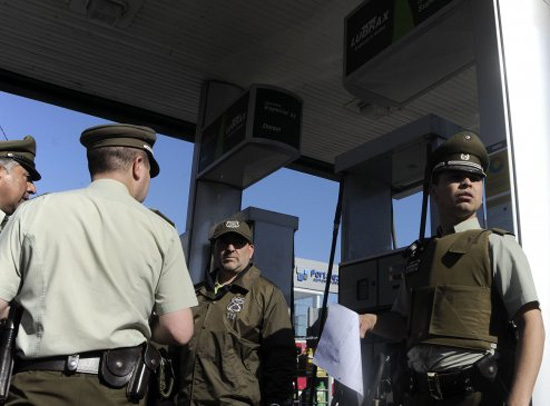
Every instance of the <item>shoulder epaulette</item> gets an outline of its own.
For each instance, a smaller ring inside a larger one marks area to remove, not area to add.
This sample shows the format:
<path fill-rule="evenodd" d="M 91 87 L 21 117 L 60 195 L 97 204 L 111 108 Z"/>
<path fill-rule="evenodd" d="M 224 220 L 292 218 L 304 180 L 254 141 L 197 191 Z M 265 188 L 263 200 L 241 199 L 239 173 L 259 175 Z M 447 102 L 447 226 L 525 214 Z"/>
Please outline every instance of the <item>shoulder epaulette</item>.
<path fill-rule="evenodd" d="M 150 210 L 158 215 L 166 221 L 173 227 L 175 228 L 175 223 L 161 212 L 159 210 L 152 208 L 150 208 Z"/>
<path fill-rule="evenodd" d="M 510 232 L 510 231 L 499 228 L 492 228 L 488 229 L 490 230 L 494 233 L 501 236 L 508 235 L 514 235 L 514 233 Z"/>

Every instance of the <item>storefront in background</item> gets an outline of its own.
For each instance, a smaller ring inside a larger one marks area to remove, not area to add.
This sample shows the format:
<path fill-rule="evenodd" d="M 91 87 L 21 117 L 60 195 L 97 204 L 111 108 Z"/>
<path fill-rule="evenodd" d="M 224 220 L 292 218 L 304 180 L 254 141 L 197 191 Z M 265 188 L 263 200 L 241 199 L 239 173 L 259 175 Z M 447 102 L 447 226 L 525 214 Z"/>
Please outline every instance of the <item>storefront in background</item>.
<path fill-rule="evenodd" d="M 325 406 L 329 404 L 332 398 L 333 379 L 326 374 L 321 368 L 316 368 L 315 380 L 312 375 L 313 367 L 312 360 L 316 341 L 319 313 L 323 303 L 323 297 L 328 275 L 328 264 L 317 261 L 295 258 L 294 277 L 294 322 L 297 348 L 298 352 L 298 373 L 295 405 L 306 405 Z M 337 303 L 338 287 L 338 266 L 334 264 L 330 281 L 328 303 Z M 313 403 L 309 398 L 313 395 Z M 313 389 L 308 391 L 307 387 Z"/>
<path fill-rule="evenodd" d="M 294 321 L 295 333 L 297 338 L 307 338 L 310 334 L 310 327 L 314 325 L 318 317 L 318 313 L 323 303 L 323 296 L 327 279 L 328 269 L 327 263 L 299 258 L 295 258 L 294 277 Z M 330 284 L 328 303 L 336 303 L 338 291 L 338 266 L 334 264 Z"/>

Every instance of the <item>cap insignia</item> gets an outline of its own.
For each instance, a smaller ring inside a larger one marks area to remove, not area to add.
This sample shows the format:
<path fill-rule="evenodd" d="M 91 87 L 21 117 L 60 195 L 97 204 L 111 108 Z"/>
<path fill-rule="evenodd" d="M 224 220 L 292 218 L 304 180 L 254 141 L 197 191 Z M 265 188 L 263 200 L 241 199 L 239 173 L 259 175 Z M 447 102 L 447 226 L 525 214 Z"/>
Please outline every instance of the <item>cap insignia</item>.
<path fill-rule="evenodd" d="M 226 221 L 225 226 L 228 228 L 239 228 L 240 226 L 239 221 L 237 220 L 228 220 L 230 221 Z"/>
<path fill-rule="evenodd" d="M 470 160 L 470 154 L 461 154 L 461 160 L 468 161 Z"/>
<path fill-rule="evenodd" d="M 143 148 L 149 152 L 152 154 L 150 155 L 153 155 L 153 151 L 151 147 L 149 145 L 145 144 L 143 144 Z"/>

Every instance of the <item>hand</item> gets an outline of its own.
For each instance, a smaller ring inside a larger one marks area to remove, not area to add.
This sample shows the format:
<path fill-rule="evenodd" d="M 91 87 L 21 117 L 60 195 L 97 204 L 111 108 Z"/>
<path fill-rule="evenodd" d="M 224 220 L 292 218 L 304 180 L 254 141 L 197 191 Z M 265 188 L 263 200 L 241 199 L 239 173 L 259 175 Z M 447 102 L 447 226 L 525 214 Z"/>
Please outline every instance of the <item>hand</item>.
<path fill-rule="evenodd" d="M 359 315 L 360 325 L 360 337 L 363 338 L 365 337 L 367 333 L 372 331 L 376 325 L 377 317 L 375 314 L 371 314 L 368 313 Z"/>

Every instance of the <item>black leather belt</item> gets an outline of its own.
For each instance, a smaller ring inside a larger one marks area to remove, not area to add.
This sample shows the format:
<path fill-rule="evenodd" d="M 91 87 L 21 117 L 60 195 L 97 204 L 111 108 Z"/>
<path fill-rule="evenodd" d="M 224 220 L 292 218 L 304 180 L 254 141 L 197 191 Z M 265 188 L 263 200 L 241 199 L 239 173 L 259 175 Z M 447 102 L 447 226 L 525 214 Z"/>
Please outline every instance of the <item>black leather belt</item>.
<path fill-rule="evenodd" d="M 101 356 L 102 351 L 94 351 L 94 352 L 64 356 L 60 356 L 44 358 L 28 359 L 17 359 L 15 365 L 15 373 L 19 372 L 35 370 L 61 371 L 68 373 L 75 373 L 98 374 Z"/>
<path fill-rule="evenodd" d="M 429 394 L 434 399 L 438 400 L 447 399 L 451 397 L 472 393 L 480 390 L 482 377 L 478 373 L 476 368 L 472 366 L 464 369 L 446 372 L 430 372 L 422 373 L 414 372 L 414 381 L 416 389 Z"/>

